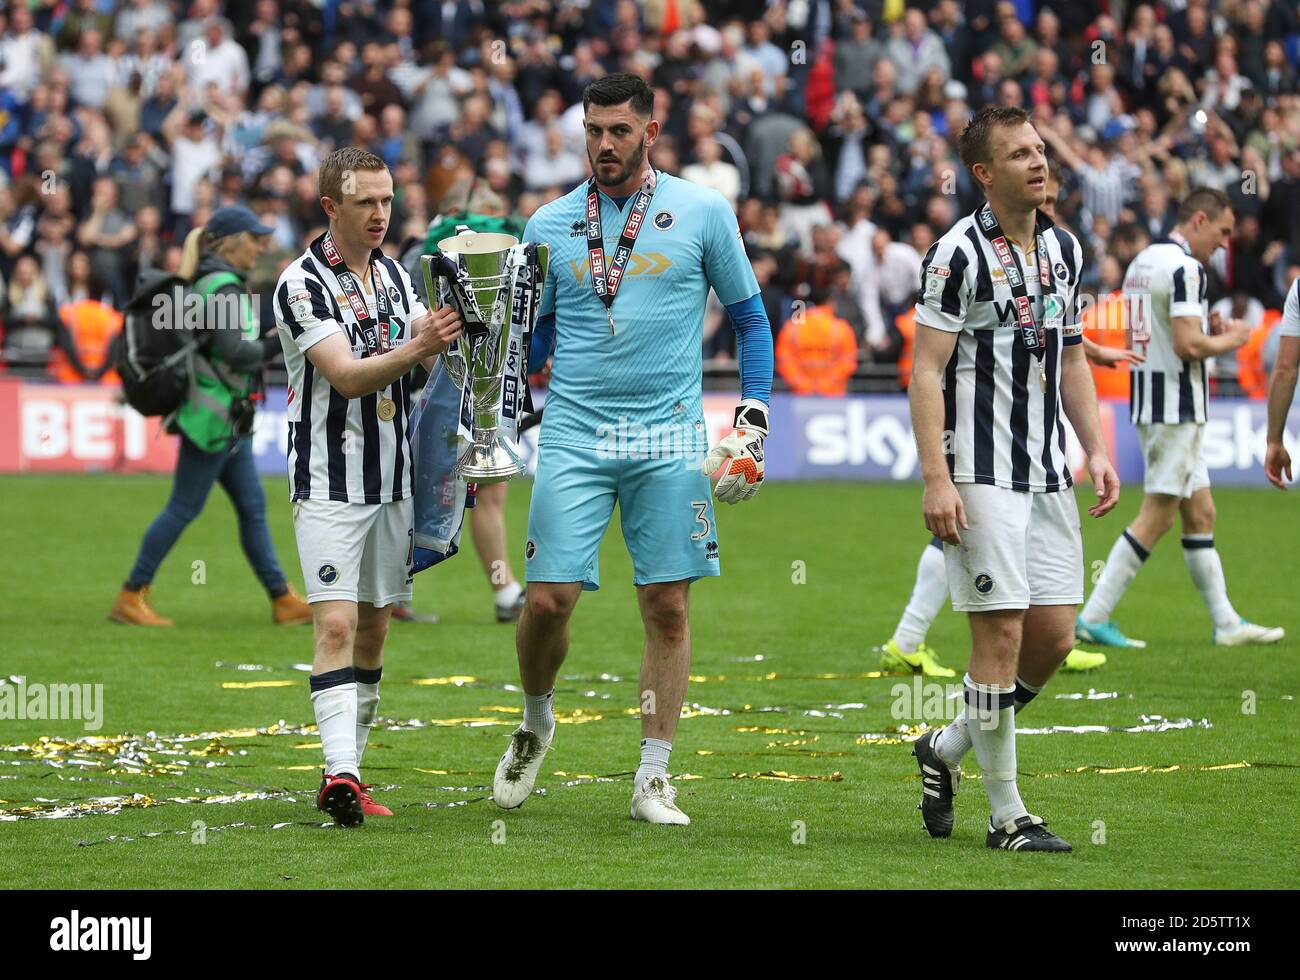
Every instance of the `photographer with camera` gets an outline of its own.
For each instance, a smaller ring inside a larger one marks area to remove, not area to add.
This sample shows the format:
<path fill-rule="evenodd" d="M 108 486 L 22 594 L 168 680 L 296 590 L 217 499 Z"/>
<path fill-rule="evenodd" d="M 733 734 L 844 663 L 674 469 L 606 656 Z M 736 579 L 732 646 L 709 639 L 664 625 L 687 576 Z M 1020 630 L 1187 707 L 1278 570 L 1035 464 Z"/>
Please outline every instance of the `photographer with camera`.
<path fill-rule="evenodd" d="M 241 543 L 248 560 L 271 598 L 273 621 L 280 624 L 308 623 L 312 618 L 309 605 L 290 587 L 275 555 L 266 520 L 265 500 L 250 440 L 256 403 L 263 396 L 262 367 L 282 350 L 274 331 L 264 338 L 247 281 L 274 230 L 261 224 L 249 208 L 228 205 L 215 211 L 205 226 L 192 230 L 186 239 L 179 276 L 192 284 L 184 305 L 187 310 L 197 296 L 203 311 L 193 352 L 188 396 L 167 421 L 167 430 L 182 437 L 170 500 L 145 533 L 134 567 L 113 605 L 108 619 L 123 624 L 154 626 L 173 625 L 150 607 L 147 592 L 157 569 L 188 524 L 200 514 L 213 484 L 219 481 L 232 500 L 239 518 Z M 172 328 L 181 329 L 187 318 L 174 309 Z"/>

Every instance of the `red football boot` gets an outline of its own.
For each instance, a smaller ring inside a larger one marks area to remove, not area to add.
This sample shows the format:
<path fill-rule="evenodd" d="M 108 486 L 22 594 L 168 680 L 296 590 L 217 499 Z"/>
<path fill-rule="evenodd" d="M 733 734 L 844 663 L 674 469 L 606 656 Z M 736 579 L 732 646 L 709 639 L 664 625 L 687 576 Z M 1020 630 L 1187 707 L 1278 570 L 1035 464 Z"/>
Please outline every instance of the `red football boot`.
<path fill-rule="evenodd" d="M 361 790 L 360 799 L 364 813 L 368 816 L 393 816 L 392 811 L 387 807 L 375 802 L 368 791 L 372 788 L 372 784 L 366 784 L 362 783 L 360 786 Z"/>
<path fill-rule="evenodd" d="M 338 826 L 346 827 L 359 826 L 363 824 L 366 811 L 361 804 L 364 794 L 360 784 L 354 777 L 323 774 L 321 787 L 318 796 L 318 808 L 328 813 Z"/>

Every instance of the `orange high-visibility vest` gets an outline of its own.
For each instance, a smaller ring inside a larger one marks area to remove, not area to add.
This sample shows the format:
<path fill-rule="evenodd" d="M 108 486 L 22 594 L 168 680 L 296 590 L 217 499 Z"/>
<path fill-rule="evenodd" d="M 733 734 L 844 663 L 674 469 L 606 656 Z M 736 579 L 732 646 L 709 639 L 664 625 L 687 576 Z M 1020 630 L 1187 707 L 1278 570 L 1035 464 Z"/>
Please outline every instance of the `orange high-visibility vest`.
<path fill-rule="evenodd" d="M 1125 347 L 1127 343 L 1127 313 L 1122 291 L 1117 290 L 1100 298 L 1098 303 L 1088 308 L 1082 318 L 1085 337 L 1098 345 L 1108 347 Z M 1128 365 L 1106 367 L 1090 362 L 1098 398 L 1103 399 L 1128 402 L 1130 389 L 1130 376 Z"/>
<path fill-rule="evenodd" d="M 1267 309 L 1260 326 L 1251 331 L 1248 341 L 1237 352 L 1238 382 L 1249 398 L 1256 400 L 1267 400 L 1269 376 L 1263 357 L 1264 347 L 1271 333 L 1282 318 L 1282 311 L 1275 309 Z"/>
<path fill-rule="evenodd" d="M 776 367 L 781 376 L 796 394 L 842 395 L 847 392 L 847 381 L 857 368 L 857 343 L 852 329 L 846 321 L 836 316 L 827 305 L 808 308 L 801 316 L 792 317 L 780 330 L 776 347 Z"/>
<path fill-rule="evenodd" d="M 60 307 L 60 315 L 69 331 L 81 361 L 88 371 L 95 372 L 106 362 L 110 343 L 121 330 L 124 320 L 123 315 L 100 301 L 86 299 Z M 61 350 L 51 361 L 51 373 L 60 381 L 70 383 L 83 381 Z M 108 384 L 120 384 L 120 379 L 114 370 L 108 370 L 99 381 Z"/>

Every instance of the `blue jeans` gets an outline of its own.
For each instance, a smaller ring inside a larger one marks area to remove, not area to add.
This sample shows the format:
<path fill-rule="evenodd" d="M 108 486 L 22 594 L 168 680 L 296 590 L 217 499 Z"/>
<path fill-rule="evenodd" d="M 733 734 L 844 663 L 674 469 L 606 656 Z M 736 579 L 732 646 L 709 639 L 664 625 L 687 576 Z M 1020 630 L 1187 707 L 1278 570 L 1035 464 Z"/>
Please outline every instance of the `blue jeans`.
<path fill-rule="evenodd" d="M 204 452 L 182 434 L 180 450 L 171 496 L 166 506 L 147 530 L 126 587 L 135 590 L 152 581 L 159 566 L 187 526 L 202 510 L 213 484 L 219 481 L 234 504 L 239 520 L 241 545 L 259 580 L 273 597 L 283 594 L 287 588 L 286 579 L 275 555 L 266 519 L 266 504 L 249 437 L 241 439 L 227 450 L 215 453 Z"/>

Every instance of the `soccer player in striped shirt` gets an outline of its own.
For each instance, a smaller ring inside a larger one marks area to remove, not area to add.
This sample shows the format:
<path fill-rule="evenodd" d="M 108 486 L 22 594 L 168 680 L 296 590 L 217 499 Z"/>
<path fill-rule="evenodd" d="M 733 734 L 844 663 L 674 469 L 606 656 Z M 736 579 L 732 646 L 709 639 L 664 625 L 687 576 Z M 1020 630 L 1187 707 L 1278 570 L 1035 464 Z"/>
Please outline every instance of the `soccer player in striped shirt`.
<path fill-rule="evenodd" d="M 1278 328 L 1279 340 L 1276 361 L 1269 387 L 1267 443 L 1265 470 L 1268 480 L 1284 491 L 1292 477 L 1290 455 L 1284 444 L 1286 418 L 1293 400 L 1300 363 L 1300 275 L 1291 283 L 1284 305 L 1282 320 Z"/>
<path fill-rule="evenodd" d="M 928 545 L 920 551 L 913 590 L 893 634 L 886 643 L 875 649 L 880 655 L 880 666 L 886 670 L 940 677 L 953 677 L 957 672 L 940 664 L 935 650 L 924 643 L 929 629 L 949 595 L 942 540 L 933 535 Z M 1142 355 L 1134 351 L 1097 344 L 1084 335 L 1082 342 L 1086 355 L 1093 364 L 1112 366 L 1122 363 L 1141 363 Z M 1085 672 L 1099 668 L 1106 663 L 1106 655 L 1077 648 L 1069 653 L 1059 669 L 1063 672 Z M 1044 201 L 1037 210 L 1057 222 L 1056 205 L 1062 183 L 1060 169 L 1054 164 L 1049 164 Z"/>
<path fill-rule="evenodd" d="M 1111 618 L 1114 610 L 1159 539 L 1181 518 L 1183 558 L 1212 619 L 1214 644 L 1228 646 L 1275 643 L 1284 637 L 1283 628 L 1258 626 L 1240 617 L 1228 597 L 1222 564 L 1214 543 L 1215 509 L 1202 450 L 1208 399 L 1207 358 L 1238 349 L 1250 336 L 1245 322 L 1208 316 L 1206 265 L 1214 251 L 1228 242 L 1235 224 L 1229 197 L 1215 188 L 1197 188 L 1180 204 L 1177 222 L 1168 239 L 1151 244 L 1134 258 L 1125 274 L 1123 289 L 1132 344 L 1141 347 L 1147 359 L 1131 368 L 1130 413 L 1141 444 L 1145 466 L 1143 503 L 1136 518 L 1114 543 L 1093 593 L 1078 618 L 1075 635 L 1082 641 L 1117 647 L 1142 647 L 1146 643 L 1128 638 Z"/>
<path fill-rule="evenodd" d="M 1119 482 L 1102 438 L 1092 378 L 1084 355 L 1077 292 L 1083 257 L 1078 240 L 1037 209 L 1045 199 L 1047 168 L 1044 146 L 1024 109 L 989 106 L 978 113 L 959 138 L 959 152 L 987 198 L 987 204 L 955 225 L 926 255 L 916 309 L 916 354 L 909 395 L 924 485 L 923 507 L 927 529 L 944 541 L 946 574 L 955 610 L 969 613 L 972 640 L 963 716 L 936 732 L 928 732 L 914 745 L 923 780 L 922 818 L 931 836 L 950 836 L 960 759 L 973 746 L 992 811 L 985 843 L 993 849 L 1067 852 L 1071 846 L 1027 810 L 1016 785 L 1015 713 L 1040 693 L 1072 648 L 1075 613 L 1083 592 L 1082 542 L 1059 410 L 1064 409 L 1086 454 L 1097 498 L 1088 513 L 1100 518 L 1119 500 Z"/>
<path fill-rule="evenodd" d="M 410 598 L 413 539 L 412 461 L 409 426 L 412 369 L 418 362 L 428 368 L 460 333 L 460 319 L 449 306 L 431 314 L 417 298 L 407 272 L 380 249 L 389 225 L 393 195 L 392 176 L 380 157 L 349 146 L 333 152 L 320 167 L 319 190 L 329 229 L 281 274 L 273 301 L 289 378 L 289 472 L 295 534 L 316 629 L 310 695 L 326 761 L 317 805 L 342 826 L 360 825 L 366 816 L 392 816 L 388 809 L 372 800 L 360 778 L 360 764 L 379 699 L 383 647 L 394 603 Z"/>

